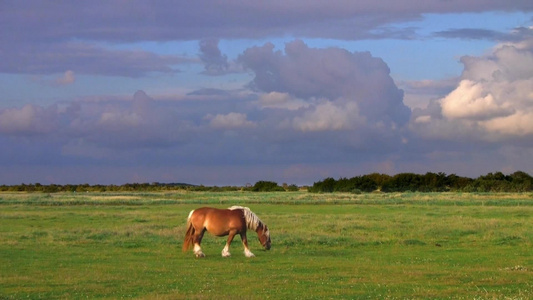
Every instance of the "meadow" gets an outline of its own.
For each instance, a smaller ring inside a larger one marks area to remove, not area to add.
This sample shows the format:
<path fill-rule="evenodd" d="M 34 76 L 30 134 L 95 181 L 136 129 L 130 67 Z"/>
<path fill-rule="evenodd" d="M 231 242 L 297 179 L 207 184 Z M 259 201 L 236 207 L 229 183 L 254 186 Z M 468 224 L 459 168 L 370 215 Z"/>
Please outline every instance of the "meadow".
<path fill-rule="evenodd" d="M 533 299 L 533 193 L 422 193 L 314 194 L 303 192 L 272 192 L 264 193 L 242 192 L 194 192 L 180 191 L 145 193 L 0 193 L 0 299 L 96 299 L 138 298 L 143 299 L 444 299 Z M 183 253 L 181 249 L 187 215 L 192 209 L 207 205 L 224 208 L 236 204 L 248 206 L 270 227 L 272 239 L 272 250 L 263 251 L 254 232 L 248 232 L 249 245 L 256 258 L 244 258 L 240 238 L 236 237 L 231 248 L 232 258 L 223 258 L 220 254 L 226 239 L 205 235 L 202 245 L 207 258 L 196 259 L 191 251 Z"/>

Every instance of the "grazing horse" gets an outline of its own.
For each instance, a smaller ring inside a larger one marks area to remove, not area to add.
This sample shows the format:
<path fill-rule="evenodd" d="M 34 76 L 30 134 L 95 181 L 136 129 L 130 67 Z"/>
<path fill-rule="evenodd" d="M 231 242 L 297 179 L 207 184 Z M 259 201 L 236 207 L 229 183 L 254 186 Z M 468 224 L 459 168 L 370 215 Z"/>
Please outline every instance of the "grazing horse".
<path fill-rule="evenodd" d="M 244 253 L 247 258 L 256 256 L 249 250 L 248 246 L 246 233 L 247 229 L 253 230 L 257 233 L 260 242 L 265 249 L 269 250 L 271 246 L 270 233 L 268 227 L 249 208 L 240 206 L 233 206 L 227 209 L 220 209 L 208 207 L 199 208 L 190 212 L 187 221 L 187 229 L 184 241 L 183 248 L 184 252 L 190 249 L 193 244 L 193 250 L 196 257 L 205 257 L 200 245 L 205 231 L 217 236 L 228 236 L 226 244 L 222 251 L 222 256 L 227 257 L 231 256 L 229 249 L 231 242 L 236 234 L 240 234 L 244 249 Z"/>

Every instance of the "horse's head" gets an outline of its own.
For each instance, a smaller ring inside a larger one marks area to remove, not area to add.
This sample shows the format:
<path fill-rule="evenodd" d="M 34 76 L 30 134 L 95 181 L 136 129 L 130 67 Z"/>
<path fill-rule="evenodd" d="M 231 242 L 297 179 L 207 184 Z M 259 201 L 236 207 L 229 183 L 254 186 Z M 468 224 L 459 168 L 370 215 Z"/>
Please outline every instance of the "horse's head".
<path fill-rule="evenodd" d="M 271 246 L 270 232 L 266 224 L 262 226 L 258 227 L 257 232 L 259 239 L 259 240 L 261 244 L 266 250 L 270 250 Z"/>

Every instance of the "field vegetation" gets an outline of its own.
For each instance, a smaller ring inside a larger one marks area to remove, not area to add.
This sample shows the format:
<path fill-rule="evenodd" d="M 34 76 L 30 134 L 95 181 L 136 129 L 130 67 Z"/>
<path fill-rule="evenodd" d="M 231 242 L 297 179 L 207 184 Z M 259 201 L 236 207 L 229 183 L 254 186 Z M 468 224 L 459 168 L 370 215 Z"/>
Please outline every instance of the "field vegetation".
<path fill-rule="evenodd" d="M 365 193 L 250 192 L 246 191 L 214 192 L 196 192 L 178 190 L 151 192 L 78 192 L 44 193 L 0 192 L 0 299 L 117 298 L 166 299 L 323 299 L 400 299 L 411 298 L 428 299 L 533 299 L 533 193 L 415 193 L 411 192 Z M 272 236 L 272 250 L 263 251 L 254 232 L 249 233 L 250 247 L 257 257 L 250 259 L 244 257 L 239 237 L 232 244 L 232 258 L 223 258 L 220 254 L 226 240 L 206 235 L 202 243 L 206 258 L 197 260 L 191 252 L 181 253 L 186 218 L 190 210 L 206 205 L 224 207 L 235 204 L 248 206 L 269 226 Z"/>

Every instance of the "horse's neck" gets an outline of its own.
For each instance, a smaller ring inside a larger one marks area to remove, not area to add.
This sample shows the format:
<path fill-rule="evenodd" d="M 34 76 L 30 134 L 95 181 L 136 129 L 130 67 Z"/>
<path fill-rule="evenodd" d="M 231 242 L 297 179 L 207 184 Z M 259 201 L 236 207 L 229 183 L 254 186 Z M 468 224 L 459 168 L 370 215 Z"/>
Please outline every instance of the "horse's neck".
<path fill-rule="evenodd" d="M 259 220 L 256 225 L 258 225 L 254 228 L 249 228 L 255 230 L 256 232 L 263 228 L 264 226 L 264 224 Z"/>
<path fill-rule="evenodd" d="M 244 218 L 245 218 L 247 228 L 253 230 L 257 232 L 260 228 L 264 227 L 263 223 L 262 222 L 257 215 L 250 210 L 249 208 L 240 206 L 233 206 L 228 209 L 233 210 L 239 209 L 242 210 Z"/>

